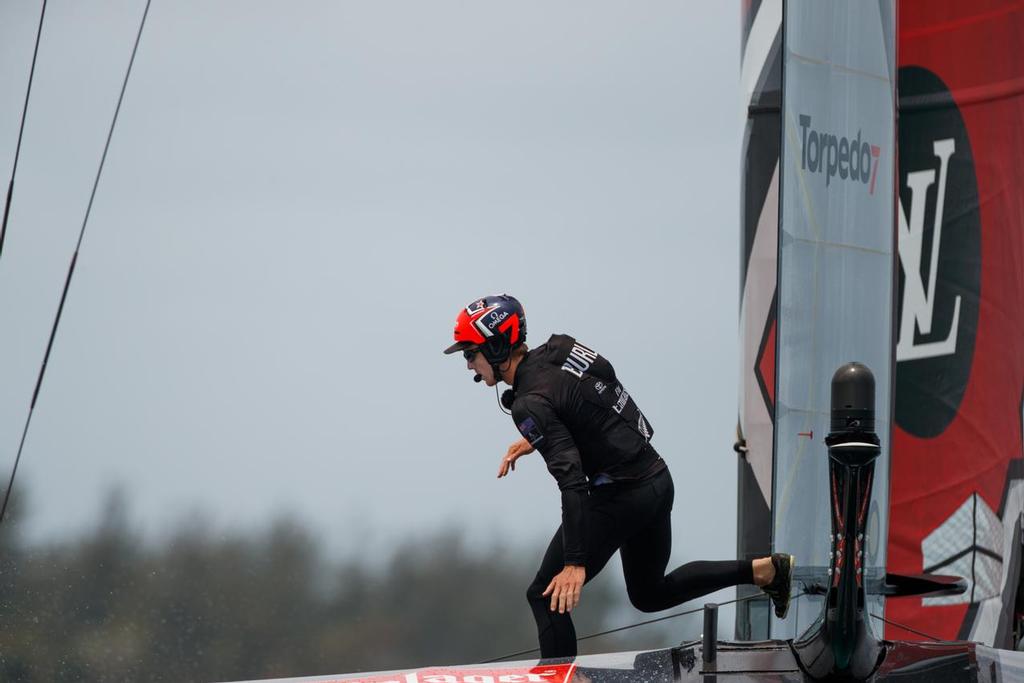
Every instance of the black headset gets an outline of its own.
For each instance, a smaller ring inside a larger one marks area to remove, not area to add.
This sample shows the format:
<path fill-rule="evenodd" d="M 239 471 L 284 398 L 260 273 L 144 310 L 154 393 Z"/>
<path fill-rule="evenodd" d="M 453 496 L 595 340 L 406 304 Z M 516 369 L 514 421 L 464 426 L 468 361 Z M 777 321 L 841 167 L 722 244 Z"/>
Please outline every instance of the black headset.
<path fill-rule="evenodd" d="M 498 332 L 485 339 L 484 343 L 479 346 L 480 351 L 489 364 L 496 379 L 501 378 L 501 371 L 500 366 L 510 358 L 513 347 L 507 334 L 502 332 Z M 505 413 L 511 414 L 511 409 L 516 396 L 511 388 L 503 392 L 499 399 L 499 404 Z M 482 376 L 478 374 L 473 377 L 476 382 L 482 381 Z M 496 397 L 497 395 L 497 385 L 495 385 Z"/>

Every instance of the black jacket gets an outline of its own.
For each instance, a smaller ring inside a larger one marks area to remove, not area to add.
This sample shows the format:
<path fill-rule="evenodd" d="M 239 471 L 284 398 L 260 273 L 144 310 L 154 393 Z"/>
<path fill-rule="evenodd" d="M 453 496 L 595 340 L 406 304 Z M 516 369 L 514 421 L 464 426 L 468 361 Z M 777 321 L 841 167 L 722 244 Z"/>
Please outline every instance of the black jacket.
<path fill-rule="evenodd" d="M 529 352 L 516 369 L 512 415 L 518 430 L 542 455 L 562 494 L 562 523 L 565 564 L 585 565 L 586 561 L 585 535 L 587 510 L 585 500 L 590 487 L 608 482 L 620 483 L 645 479 L 665 468 L 665 464 L 649 442 L 653 429 L 616 377 L 614 369 L 605 358 L 566 335 L 552 335 L 547 343 Z"/>

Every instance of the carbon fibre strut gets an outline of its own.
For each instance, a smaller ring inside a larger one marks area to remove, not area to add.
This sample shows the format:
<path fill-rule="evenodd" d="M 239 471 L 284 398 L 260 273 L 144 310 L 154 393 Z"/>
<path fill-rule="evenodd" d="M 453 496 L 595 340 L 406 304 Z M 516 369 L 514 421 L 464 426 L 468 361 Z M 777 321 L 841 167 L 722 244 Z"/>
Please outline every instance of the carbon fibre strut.
<path fill-rule="evenodd" d="M 883 662 L 887 649 L 870 627 L 869 615 L 889 624 L 884 617 L 867 613 L 864 575 L 867 513 L 872 491 L 875 462 L 881 452 L 879 439 L 875 431 L 875 380 L 869 368 L 861 363 L 846 363 L 834 373 L 831 386 L 831 431 L 824 441 L 828 447 L 831 532 L 829 579 L 818 629 L 792 645 L 802 670 L 814 680 L 868 680 Z M 911 576 L 887 573 L 879 593 L 891 597 L 962 594 L 966 589 L 966 581 L 960 577 L 925 574 Z M 931 635 L 914 632 L 934 640 Z"/>
<path fill-rule="evenodd" d="M 814 679 L 841 678 L 864 680 L 874 672 L 883 659 L 885 651 L 867 619 L 863 574 L 866 512 L 871 495 L 875 461 L 880 453 L 880 442 L 875 430 L 875 381 L 870 369 L 859 363 L 846 363 L 835 372 L 831 385 L 831 431 L 825 440 L 828 449 L 831 528 L 830 577 L 819 630 L 793 646 L 803 670 Z"/>

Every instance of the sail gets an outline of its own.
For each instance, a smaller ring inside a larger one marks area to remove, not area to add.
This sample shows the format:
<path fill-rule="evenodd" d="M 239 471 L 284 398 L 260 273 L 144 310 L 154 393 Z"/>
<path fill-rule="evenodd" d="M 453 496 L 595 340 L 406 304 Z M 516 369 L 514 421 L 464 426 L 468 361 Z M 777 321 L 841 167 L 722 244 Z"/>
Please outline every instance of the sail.
<path fill-rule="evenodd" d="M 829 564 L 830 538 L 828 463 L 823 440 L 830 430 L 830 380 L 838 366 L 856 360 L 870 367 L 876 379 L 876 418 L 883 447 L 875 468 L 874 493 L 867 512 L 864 565 L 867 578 L 884 575 L 886 550 L 891 367 L 893 277 L 896 254 L 894 238 L 895 112 L 895 4 L 794 1 L 786 2 L 783 23 L 783 76 L 781 184 L 780 201 L 775 454 L 772 513 L 774 549 L 795 554 L 801 563 L 820 572 L 822 583 Z M 801 635 L 821 613 L 821 598 L 799 600 L 785 622 L 771 624 L 773 638 Z M 884 605 L 876 595 L 871 611 L 880 612 Z"/>
<path fill-rule="evenodd" d="M 940 638 L 976 640 L 1002 647 L 1013 646 L 1015 602 L 1021 573 L 1021 516 L 1024 509 L 1024 465 L 1021 436 L 1024 340 L 1024 149 L 1024 4 L 988 1 L 968 2 L 945 1 L 899 4 L 899 289 L 896 302 L 897 342 L 889 556 L 889 571 L 911 573 L 926 571 L 964 576 L 970 589 L 960 597 L 891 599 L 886 609 L 892 620 Z M 888 638 L 917 639 L 916 634 L 890 625 L 885 631 Z"/>
<path fill-rule="evenodd" d="M 742 181 L 741 270 L 738 555 L 749 559 L 773 550 L 793 553 L 809 578 L 824 583 L 829 562 L 828 477 L 824 436 L 828 433 L 829 381 L 836 367 L 850 360 L 871 366 L 878 382 L 877 416 L 883 443 L 869 515 L 868 576 L 879 580 L 886 564 L 889 422 L 891 417 L 892 313 L 896 251 L 894 242 L 895 110 L 895 7 L 893 1 L 865 4 L 765 1 L 744 4 L 743 85 L 746 105 Z M 737 638 L 760 638 L 799 635 L 820 613 L 820 600 L 804 597 L 786 622 L 769 629 L 767 605 L 754 601 L 737 609 Z"/>

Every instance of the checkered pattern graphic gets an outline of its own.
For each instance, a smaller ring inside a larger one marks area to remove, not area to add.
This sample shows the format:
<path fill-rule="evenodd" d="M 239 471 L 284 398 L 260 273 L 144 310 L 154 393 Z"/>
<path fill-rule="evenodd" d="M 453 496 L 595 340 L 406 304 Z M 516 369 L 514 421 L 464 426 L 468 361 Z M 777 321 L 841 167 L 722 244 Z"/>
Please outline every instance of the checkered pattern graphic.
<path fill-rule="evenodd" d="M 960 576 L 967 580 L 968 589 L 963 595 L 923 598 L 924 606 L 959 604 L 977 602 L 999 595 L 1001 585 L 1004 529 L 1002 523 L 996 514 L 980 496 L 972 494 L 949 518 L 922 541 L 922 552 L 924 569 L 934 573 Z"/>

